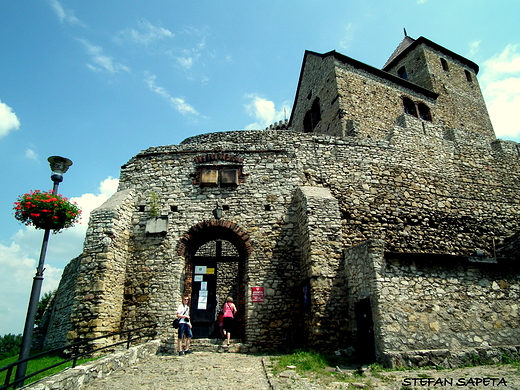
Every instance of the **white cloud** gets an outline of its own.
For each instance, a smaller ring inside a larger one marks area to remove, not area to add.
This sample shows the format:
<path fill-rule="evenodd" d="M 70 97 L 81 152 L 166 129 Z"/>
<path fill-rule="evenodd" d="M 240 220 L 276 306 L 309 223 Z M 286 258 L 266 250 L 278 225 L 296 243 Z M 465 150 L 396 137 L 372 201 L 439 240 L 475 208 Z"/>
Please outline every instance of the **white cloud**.
<path fill-rule="evenodd" d="M 20 126 L 20 122 L 17 116 L 12 110 L 12 108 L 7 105 L 0 100 L 0 138 L 6 136 L 10 131 L 14 130 L 18 130 Z"/>
<path fill-rule="evenodd" d="M 192 106 L 185 102 L 185 100 L 181 98 L 171 96 L 167 90 L 159 86 L 155 83 L 156 77 L 155 75 L 146 74 L 145 80 L 150 90 L 155 93 L 167 100 L 178 112 L 184 115 L 188 114 L 195 115 L 200 115 Z"/>
<path fill-rule="evenodd" d="M 202 54 L 205 50 L 207 45 L 206 43 L 205 30 L 188 29 L 183 31 L 184 35 L 187 36 L 186 41 L 190 40 L 190 37 L 195 36 L 198 40 L 198 42 L 193 44 L 192 48 L 182 49 L 182 55 L 172 55 L 181 67 L 187 70 L 192 68 L 194 64 L 198 62 L 202 56 Z"/>
<path fill-rule="evenodd" d="M 25 155 L 26 158 L 34 160 L 37 160 L 38 158 L 37 154 L 31 149 L 27 149 Z"/>
<path fill-rule="evenodd" d="M 25 227 L 14 234 L 8 246 L 0 244 L 0 295 L 11 299 L 0 301 L 0 335 L 11 333 L 17 334 L 22 333 L 32 281 L 40 254 L 43 236 L 43 231 L 30 227 Z M 98 195 L 88 193 L 70 199 L 79 204 L 82 210 L 82 219 L 81 223 L 58 234 L 50 234 L 45 261 L 44 281 L 41 295 L 57 288 L 63 269 L 67 263 L 81 253 L 90 214 L 92 210 L 98 207 L 108 199 L 117 189 L 119 180 L 109 177 L 100 183 Z"/>
<path fill-rule="evenodd" d="M 513 138 L 520 139 L 520 122 L 517 120 L 516 113 L 520 111 L 520 55 L 518 45 L 507 45 L 501 53 L 492 57 L 484 62 L 480 79 L 484 96 L 497 137 L 510 139 Z"/>
<path fill-rule="evenodd" d="M 349 48 L 354 39 L 353 34 L 355 29 L 353 24 L 349 23 L 345 28 L 344 36 L 340 42 L 340 46 L 344 49 L 345 49 Z"/>
<path fill-rule="evenodd" d="M 61 22 L 65 22 L 71 24 L 83 26 L 85 26 L 86 25 L 82 22 L 75 16 L 73 11 L 69 10 L 65 10 L 63 6 L 56 0 L 49 0 L 49 2 L 51 6 Z"/>
<path fill-rule="evenodd" d="M 99 46 L 94 45 L 84 39 L 78 39 L 86 48 L 88 53 L 91 57 L 93 64 L 87 64 L 87 67 L 92 70 L 98 72 L 105 71 L 111 73 L 118 73 L 122 71 L 126 72 L 130 72 L 130 68 L 122 64 L 117 62 L 111 57 L 107 56 L 103 54 L 103 49 Z"/>
<path fill-rule="evenodd" d="M 155 41 L 167 38 L 173 38 L 174 34 L 170 30 L 152 25 L 151 23 L 145 20 L 145 21 L 140 22 L 138 30 L 132 28 L 128 28 L 123 30 L 118 33 L 115 39 L 116 42 L 128 41 L 139 44 L 147 45 Z"/>
<path fill-rule="evenodd" d="M 17 334 L 22 334 L 31 288 L 32 280 L 35 275 L 39 254 L 36 256 L 29 255 L 24 247 L 24 243 L 19 244 L 14 242 L 9 246 L 0 245 L 0 267 L 2 270 L 0 277 L 1 281 L 0 288 L 0 296 L 9 298 L 0 300 L 0 331 L 0 336 L 8 333 Z M 45 264 L 44 280 L 42 289 L 41 296 L 46 292 L 51 291 L 57 288 L 62 270 L 56 268 L 50 264 Z M 39 245 L 41 246 L 42 235 L 40 232 L 40 241 Z"/>
<path fill-rule="evenodd" d="M 192 57 L 176 57 L 176 59 L 180 66 L 186 69 L 190 69 L 193 65 L 194 61 L 194 58 Z"/>
<path fill-rule="evenodd" d="M 244 129 L 249 130 L 257 129 L 256 130 L 264 129 L 270 125 L 286 118 L 290 112 L 289 105 L 284 103 L 280 110 L 276 110 L 274 102 L 262 98 L 255 94 L 248 94 L 245 98 L 252 100 L 247 104 L 245 105 L 246 111 L 249 115 L 255 118 L 255 122 L 247 125 Z"/>
<path fill-rule="evenodd" d="M 481 41 L 479 39 L 478 41 L 474 41 L 470 42 L 469 47 L 469 53 L 468 57 L 470 58 L 475 56 L 478 53 L 480 46 Z"/>

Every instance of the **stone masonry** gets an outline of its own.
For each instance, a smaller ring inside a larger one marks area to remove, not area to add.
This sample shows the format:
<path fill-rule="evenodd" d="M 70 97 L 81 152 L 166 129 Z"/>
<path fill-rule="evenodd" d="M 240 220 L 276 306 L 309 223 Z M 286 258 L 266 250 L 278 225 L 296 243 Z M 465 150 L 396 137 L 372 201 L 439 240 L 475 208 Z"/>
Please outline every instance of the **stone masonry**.
<path fill-rule="evenodd" d="M 426 39 L 406 37 L 381 71 L 335 52 L 321 54 L 306 52 L 289 125 L 264 130 L 209 133 L 188 138 L 179 145 L 152 147 L 137 154 L 121 167 L 119 191 L 91 215 L 83 253 L 68 266 L 57 292 L 46 339 L 47 347 L 157 322 L 164 348 L 174 345 L 176 335 L 171 326 L 183 294 L 192 296 L 192 321 L 200 337 L 213 337 L 215 313 L 229 293 L 239 308 L 236 335 L 250 351 L 304 347 L 355 354 L 362 359 L 379 361 L 389 366 L 416 365 L 440 354 L 448 362 L 450 350 L 462 353 L 520 345 L 519 274 L 520 188 L 520 147 L 516 142 L 496 140 L 477 81 L 478 65 Z M 212 214 L 219 208 L 223 216 Z"/>

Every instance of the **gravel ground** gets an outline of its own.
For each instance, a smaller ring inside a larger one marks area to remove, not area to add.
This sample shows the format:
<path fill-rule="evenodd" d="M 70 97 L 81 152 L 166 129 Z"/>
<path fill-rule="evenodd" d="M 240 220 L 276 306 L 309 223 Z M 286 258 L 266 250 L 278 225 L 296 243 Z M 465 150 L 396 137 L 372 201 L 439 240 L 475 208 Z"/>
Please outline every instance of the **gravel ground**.
<path fill-rule="evenodd" d="M 272 366 L 274 357 L 229 353 L 195 352 L 185 356 L 156 356 L 125 369 L 114 373 L 84 388 L 86 390 L 182 389 L 235 390 L 273 390 L 354 389 L 358 388 L 371 389 L 491 389 L 520 390 L 520 368 L 510 365 L 481 366 L 456 369 L 436 370 L 378 371 L 353 367 L 331 367 L 328 373 L 320 377 L 304 377 L 298 374 L 295 369 L 290 368 L 280 373 L 273 373 Z"/>
<path fill-rule="evenodd" d="M 389 390 L 412 389 L 491 389 L 520 390 L 520 368 L 510 365 L 491 365 L 441 370 L 429 369 L 394 371 L 373 371 L 369 369 L 360 370 L 354 367 L 347 368 L 343 367 L 335 368 L 330 368 L 330 374 L 320 378 L 303 378 L 293 370 L 287 370 L 277 375 L 274 390 L 288 389 L 299 390 L 322 389 L 353 389 L 357 388 Z"/>

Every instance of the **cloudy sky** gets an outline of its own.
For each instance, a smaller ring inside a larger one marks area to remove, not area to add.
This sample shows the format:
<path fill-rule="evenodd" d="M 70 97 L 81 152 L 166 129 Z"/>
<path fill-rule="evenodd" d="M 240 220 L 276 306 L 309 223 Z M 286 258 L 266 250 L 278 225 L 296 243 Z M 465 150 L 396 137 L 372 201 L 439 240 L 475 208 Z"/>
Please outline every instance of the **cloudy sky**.
<path fill-rule="evenodd" d="M 517 25 L 520 3 L 516 0 L 227 0 L 220 1 L 139 0 L 0 0 L 0 160 L 4 184 L 0 196 L 0 333 L 22 333 L 30 288 L 41 246 L 42 231 L 20 225 L 13 217 L 12 204 L 19 195 L 34 189 L 47 190 L 52 187 L 47 157 L 57 154 L 71 159 L 74 164 L 65 175 L 59 192 L 77 201 L 84 209 L 83 224 L 58 235 L 51 235 L 46 260 L 44 291 L 56 289 L 62 269 L 70 259 L 80 254 L 89 213 L 116 190 L 120 167 L 141 150 L 151 146 L 175 144 L 192 135 L 226 130 L 261 129 L 290 115 L 304 51 L 326 52 L 334 50 L 375 67 L 381 68 L 403 37 L 403 27 L 413 39 L 423 36 L 479 64 L 479 78 L 498 138 L 520 141 L 520 122 L 516 117 L 520 109 L 520 30 Z"/>

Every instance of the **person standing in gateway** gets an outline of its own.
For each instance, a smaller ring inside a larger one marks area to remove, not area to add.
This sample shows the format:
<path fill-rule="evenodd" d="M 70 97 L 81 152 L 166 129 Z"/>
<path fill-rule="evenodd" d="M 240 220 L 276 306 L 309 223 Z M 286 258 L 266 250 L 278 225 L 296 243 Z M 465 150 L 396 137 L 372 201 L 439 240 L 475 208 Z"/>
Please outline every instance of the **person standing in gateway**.
<path fill-rule="evenodd" d="M 234 316 L 237 310 L 233 302 L 232 297 L 228 297 L 223 307 L 224 315 L 223 321 L 224 334 L 227 339 L 227 347 L 229 347 L 230 343 L 231 332 L 234 331 Z"/>
<path fill-rule="evenodd" d="M 179 318 L 178 339 L 178 350 L 179 356 L 192 353 L 189 348 L 190 346 L 190 341 L 193 336 L 192 333 L 192 325 L 190 321 L 189 297 L 185 296 L 181 305 L 178 306 L 177 311 L 177 317 Z M 183 338 L 185 341 L 185 348 L 183 351 Z"/>

